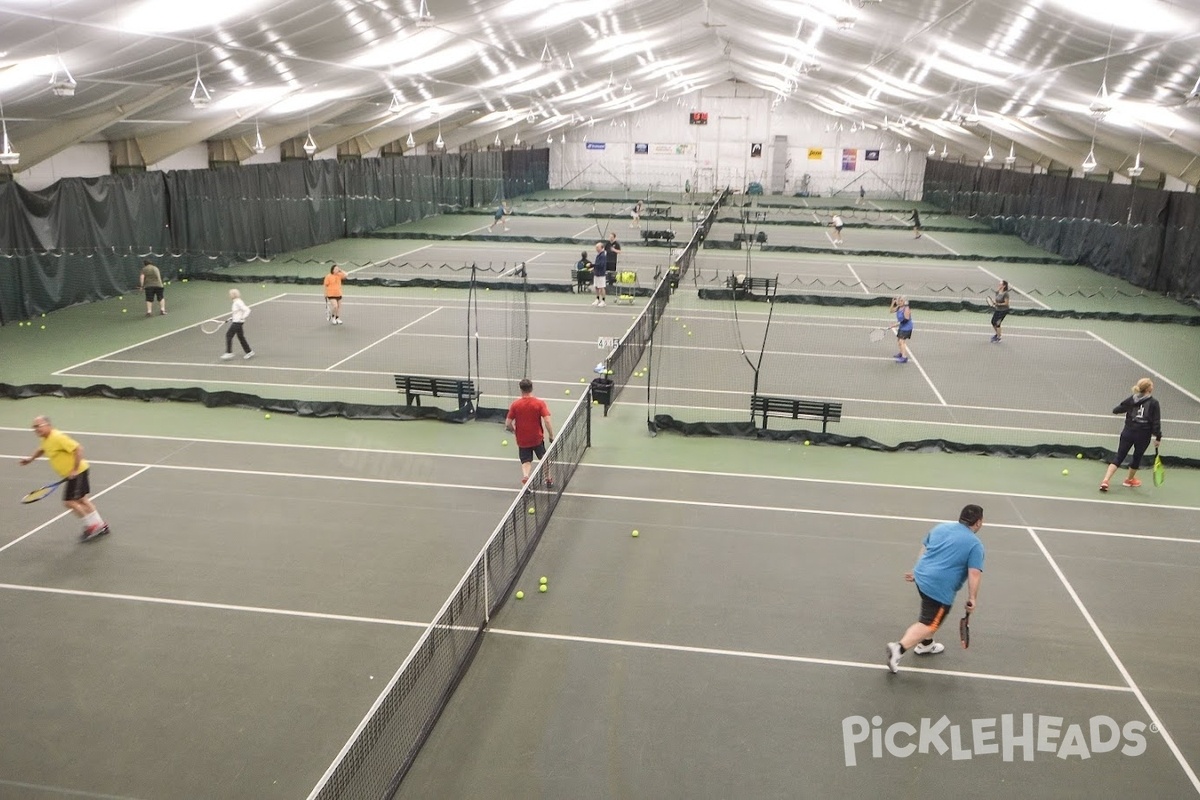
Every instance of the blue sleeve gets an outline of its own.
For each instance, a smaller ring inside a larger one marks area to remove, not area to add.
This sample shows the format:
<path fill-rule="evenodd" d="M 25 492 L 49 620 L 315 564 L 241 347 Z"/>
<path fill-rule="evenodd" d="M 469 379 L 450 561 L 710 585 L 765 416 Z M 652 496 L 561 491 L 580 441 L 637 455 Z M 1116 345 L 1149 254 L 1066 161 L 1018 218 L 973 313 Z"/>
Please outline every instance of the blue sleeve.
<path fill-rule="evenodd" d="M 972 548 L 968 558 L 967 565 L 969 569 L 974 569 L 982 571 L 984 567 L 985 553 L 982 543 L 977 542 Z"/>

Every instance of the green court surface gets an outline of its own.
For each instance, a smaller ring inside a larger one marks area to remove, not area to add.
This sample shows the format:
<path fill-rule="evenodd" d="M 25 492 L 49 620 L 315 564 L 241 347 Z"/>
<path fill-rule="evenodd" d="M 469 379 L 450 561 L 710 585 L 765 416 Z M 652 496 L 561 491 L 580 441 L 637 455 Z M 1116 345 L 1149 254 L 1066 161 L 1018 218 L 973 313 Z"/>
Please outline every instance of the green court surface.
<path fill-rule="evenodd" d="M 1164 454 L 1200 459 L 1200 327 L 1020 314 L 1026 309 L 1188 314 L 1188 308 L 1072 266 L 702 250 L 667 307 L 651 347 L 611 410 L 593 406 L 591 442 L 517 585 L 526 595 L 504 603 L 397 797 L 841 797 L 947 795 L 973 785 L 992 798 L 1179 797 L 1199 795 L 1200 703 L 1192 668 L 1200 649 L 1200 474 L 1172 467 L 1163 485 L 1096 490 L 1122 420 L 1108 412 L 1138 377 L 1152 375 L 1163 407 Z M 12 501 L 0 527 L 0 587 L 10 645 L 0 650 L 0 669 L 14 688 L 0 703 L 0 797 L 308 798 L 381 700 L 400 667 L 518 496 L 520 471 L 513 439 L 499 424 L 316 418 L 264 412 L 255 397 L 399 405 L 393 373 L 460 374 L 472 345 L 465 288 L 347 285 L 343 326 L 327 323 L 319 287 L 269 278 L 320 278 L 336 260 L 363 275 L 421 261 L 452 282 L 466 263 L 527 264 L 530 283 L 568 282 L 573 245 L 361 238 L 230 268 L 253 312 L 246 326 L 256 358 L 221 362 L 224 340 L 196 326 L 228 310 L 228 282 L 195 279 L 167 286 L 168 316 L 145 317 L 142 299 L 131 294 L 0 328 L 4 384 L 206 389 L 248 397 L 232 405 L 38 396 L 0 401 L 1 483 Z M 984 506 L 988 559 L 969 651 L 943 628 L 944 654 L 905 657 L 899 675 L 886 673 L 883 647 L 915 619 L 918 598 L 904 579 L 929 528 L 970 502 Z M 561 426 L 609 350 L 599 340 L 623 337 L 647 299 L 599 307 L 563 288 L 529 295 L 528 340 L 535 388 Z M 889 322 L 886 307 L 703 300 L 701 292 L 746 269 L 833 295 L 979 298 L 1002 275 L 1014 284 L 1014 308 L 995 344 L 986 312 L 915 310 L 914 363 L 894 364 L 891 338 L 872 344 L 867 332 Z M 935 439 L 985 447 L 1076 447 L 1082 458 L 1007 458 L 834 445 L 807 421 L 770 419 L 770 429 L 797 432 L 788 442 L 647 432 L 647 420 L 664 413 L 685 422 L 747 422 L 755 364 L 759 390 L 842 401 L 845 413 L 829 433 L 884 445 Z M 80 441 L 92 466 L 93 497 L 114 533 L 86 546 L 57 497 L 23 507 L 15 500 L 52 477 L 44 461 L 17 466 L 38 445 L 29 423 L 40 413 Z M 480 291 L 483 406 L 504 408 L 512 398 L 508 324 L 516 293 Z M 620 257 L 646 279 L 670 251 L 629 243 Z M 461 214 L 425 226 L 455 231 L 488 218 Z M 509 225 L 588 223 L 518 216 Z"/>

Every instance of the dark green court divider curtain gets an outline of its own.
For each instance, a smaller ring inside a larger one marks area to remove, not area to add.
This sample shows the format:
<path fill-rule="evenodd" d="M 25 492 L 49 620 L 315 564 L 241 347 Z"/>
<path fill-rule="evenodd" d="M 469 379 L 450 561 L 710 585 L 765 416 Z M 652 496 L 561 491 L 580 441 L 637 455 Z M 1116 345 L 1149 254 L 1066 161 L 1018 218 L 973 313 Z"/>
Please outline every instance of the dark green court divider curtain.
<path fill-rule="evenodd" d="M 464 207 L 488 207 L 492 205 L 502 189 L 503 171 L 503 153 L 498 150 L 475 152 L 464 154 L 465 163 L 464 172 L 468 177 L 465 189 Z"/>
<path fill-rule="evenodd" d="M 170 171 L 166 174 L 174 248 L 179 251 L 193 253 L 223 253 L 244 257 L 261 254 L 264 246 L 264 216 L 268 211 L 261 202 L 262 196 L 256 179 L 261 167 L 239 169 Z"/>
<path fill-rule="evenodd" d="M 308 205 L 309 241 L 297 247 L 306 247 L 344 237 L 346 233 L 345 194 L 343 176 L 343 165 L 333 159 L 303 162 L 305 182 L 305 199 Z"/>
<path fill-rule="evenodd" d="M 345 191 L 346 232 L 350 235 L 360 234 L 393 225 L 393 215 L 391 199 L 392 175 L 392 158 L 375 158 L 349 161 L 343 164 L 343 180 Z"/>
<path fill-rule="evenodd" d="M 1039 175 L 928 160 L 925 172 L 925 199 L 957 215 L 976 217 L 1001 233 L 1014 234 L 1029 243 L 1106 274 L 1120 277 L 1138 286 L 1181 296 L 1196 296 L 1200 279 L 1200 236 L 1196 232 L 1198 208 L 1196 195 L 1049 175 Z"/>
<path fill-rule="evenodd" d="M 528 150 L 508 150 L 503 152 L 503 165 L 505 197 L 509 198 L 548 189 L 549 159 L 549 149 L 543 148 Z"/>
<path fill-rule="evenodd" d="M 0 187 L 0 209 L 3 258 L 0 262 L 0 314 L 5 322 L 28 318 L 59 308 L 118 294 L 135 286 L 142 259 L 168 250 L 171 237 L 165 214 L 165 187 L 161 172 L 131 175 L 64 179 L 36 193 L 11 182 Z"/>

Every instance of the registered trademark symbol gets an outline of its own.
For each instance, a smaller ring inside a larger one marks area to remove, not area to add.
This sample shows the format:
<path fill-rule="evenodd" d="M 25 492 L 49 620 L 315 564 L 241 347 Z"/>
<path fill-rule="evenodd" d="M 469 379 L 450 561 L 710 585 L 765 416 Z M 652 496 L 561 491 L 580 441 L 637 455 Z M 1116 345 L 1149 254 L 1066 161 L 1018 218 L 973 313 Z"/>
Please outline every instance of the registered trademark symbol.
<path fill-rule="evenodd" d="M 1159 727 L 1154 723 L 1150 723 L 1149 728 L 1150 732 L 1154 733 L 1158 733 L 1159 731 Z"/>

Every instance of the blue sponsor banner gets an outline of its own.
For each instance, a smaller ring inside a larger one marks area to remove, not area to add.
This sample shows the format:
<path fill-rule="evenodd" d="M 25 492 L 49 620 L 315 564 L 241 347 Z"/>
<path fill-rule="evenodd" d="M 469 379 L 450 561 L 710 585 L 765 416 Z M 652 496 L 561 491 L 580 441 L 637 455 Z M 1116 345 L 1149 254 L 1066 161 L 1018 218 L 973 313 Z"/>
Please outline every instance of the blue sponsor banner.
<path fill-rule="evenodd" d="M 592 142 L 588 141 L 590 142 L 586 142 L 586 149 L 591 150 L 605 150 L 605 143 L 601 142 Z"/>

